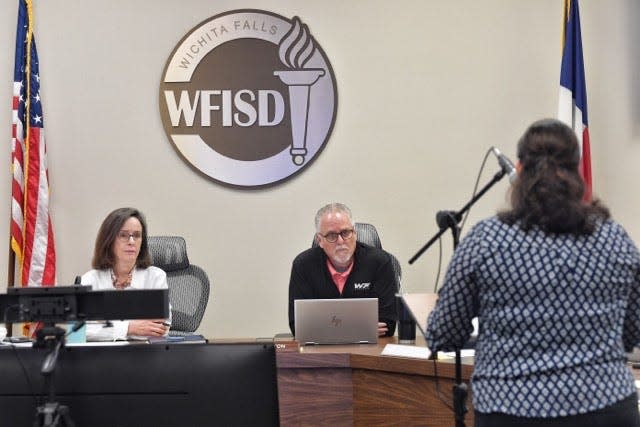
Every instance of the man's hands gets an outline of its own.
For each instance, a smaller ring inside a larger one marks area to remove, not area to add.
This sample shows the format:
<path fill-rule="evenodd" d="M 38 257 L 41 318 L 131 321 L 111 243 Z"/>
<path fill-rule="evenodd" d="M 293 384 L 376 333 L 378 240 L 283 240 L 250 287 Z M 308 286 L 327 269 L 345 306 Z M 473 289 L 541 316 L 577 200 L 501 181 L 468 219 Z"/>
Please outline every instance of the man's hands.
<path fill-rule="evenodd" d="M 387 333 L 388 329 L 387 324 L 384 322 L 378 322 L 378 336 L 383 336 Z"/>

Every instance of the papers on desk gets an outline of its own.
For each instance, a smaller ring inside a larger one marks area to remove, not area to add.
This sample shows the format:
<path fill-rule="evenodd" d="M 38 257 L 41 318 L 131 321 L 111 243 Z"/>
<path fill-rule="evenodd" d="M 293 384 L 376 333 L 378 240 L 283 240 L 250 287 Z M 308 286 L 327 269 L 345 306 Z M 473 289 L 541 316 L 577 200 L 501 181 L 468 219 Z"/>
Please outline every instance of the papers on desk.
<path fill-rule="evenodd" d="M 455 352 L 441 352 L 439 353 L 438 354 L 438 360 L 441 360 L 451 358 L 455 358 Z M 461 357 L 471 357 L 475 356 L 475 349 L 463 349 L 459 352 L 461 353 Z"/>
<path fill-rule="evenodd" d="M 2 346 L 11 347 L 15 347 L 19 348 L 24 347 L 31 347 L 33 346 L 33 342 L 29 341 L 23 342 L 16 342 L 2 341 L 0 344 Z"/>
<path fill-rule="evenodd" d="M 404 357 L 422 359 L 427 360 L 431 355 L 431 351 L 426 347 L 421 347 L 410 345 L 390 344 L 386 344 L 386 345 L 381 353 L 382 356 L 387 356 Z"/>
<path fill-rule="evenodd" d="M 94 341 L 92 342 L 81 342 L 75 343 L 65 342 L 65 347 L 85 347 L 108 346 L 115 346 L 126 345 L 130 344 L 126 341 Z M 11 346 L 19 348 L 26 347 L 33 347 L 34 341 L 28 338 L 24 337 L 13 337 L 11 338 L 7 338 L 0 343 L 0 345 L 5 346 Z"/>
<path fill-rule="evenodd" d="M 118 346 L 129 345 L 129 341 L 90 341 L 92 342 L 72 343 L 65 343 L 65 347 L 92 347 L 113 346 Z"/>
<path fill-rule="evenodd" d="M 421 347 L 410 345 L 387 344 L 381 353 L 382 356 L 386 356 L 405 357 L 423 359 L 429 359 L 431 355 L 431 351 L 426 347 Z M 453 359 L 455 356 L 455 352 L 439 352 L 436 359 L 440 360 Z M 461 357 L 472 357 L 476 354 L 474 349 L 463 349 L 461 352 Z"/>
<path fill-rule="evenodd" d="M 127 341 L 139 341 L 146 342 L 148 341 L 148 337 L 147 336 L 131 335 L 127 335 Z"/>

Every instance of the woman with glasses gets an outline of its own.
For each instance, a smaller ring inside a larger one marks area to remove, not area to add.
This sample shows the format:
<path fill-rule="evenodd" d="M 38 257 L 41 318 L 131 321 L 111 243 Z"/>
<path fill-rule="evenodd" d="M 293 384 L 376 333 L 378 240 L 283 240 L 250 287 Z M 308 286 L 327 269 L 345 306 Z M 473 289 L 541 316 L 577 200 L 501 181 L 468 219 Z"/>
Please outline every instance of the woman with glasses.
<path fill-rule="evenodd" d="M 93 269 L 84 274 L 81 281 L 82 285 L 92 285 L 94 290 L 158 289 L 168 288 L 165 271 L 152 266 L 147 243 L 147 228 L 144 216 L 139 210 L 132 208 L 119 208 L 110 213 L 104 220 L 97 234 L 92 262 Z M 170 319 L 149 319 L 145 320 L 111 321 L 107 327 L 102 323 L 88 323 L 87 328 L 87 339 L 94 341 L 125 339 L 129 336 L 165 336 L 169 331 Z"/>
<path fill-rule="evenodd" d="M 339 203 L 330 203 L 317 212 L 315 219 L 317 246 L 302 252 L 293 260 L 289 289 L 289 322 L 291 331 L 295 336 L 294 300 L 299 299 L 368 298 L 378 298 L 379 311 L 378 336 L 390 336 L 394 334 L 397 317 L 395 307 L 396 280 L 391 260 L 388 254 L 380 249 L 358 242 L 350 209 L 346 205 Z"/>

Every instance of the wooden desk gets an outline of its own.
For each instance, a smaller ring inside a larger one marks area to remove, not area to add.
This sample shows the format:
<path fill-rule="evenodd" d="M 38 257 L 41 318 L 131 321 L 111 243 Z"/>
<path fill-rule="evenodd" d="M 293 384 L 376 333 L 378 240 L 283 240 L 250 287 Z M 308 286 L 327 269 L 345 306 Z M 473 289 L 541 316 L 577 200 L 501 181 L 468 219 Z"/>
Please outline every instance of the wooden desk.
<path fill-rule="evenodd" d="M 276 357 L 280 419 L 281 426 L 314 425 L 412 426 L 416 425 L 440 427 L 454 424 L 454 414 L 438 396 L 436 385 L 438 382 L 440 392 L 447 404 L 452 406 L 452 390 L 455 375 L 453 363 L 441 361 L 437 362 L 417 359 L 383 356 L 379 355 L 386 344 L 396 342 L 396 338 L 384 338 L 376 345 L 328 346 L 312 346 L 300 347 L 300 352 L 277 352 Z M 465 419 L 468 425 L 474 425 L 470 395 L 466 403 L 470 410 Z M 472 364 L 465 364 L 463 368 L 463 377 L 467 383 L 472 371 Z M 424 346 L 424 341 L 419 336 L 416 344 Z M 439 380 L 435 375 L 436 368 Z"/>

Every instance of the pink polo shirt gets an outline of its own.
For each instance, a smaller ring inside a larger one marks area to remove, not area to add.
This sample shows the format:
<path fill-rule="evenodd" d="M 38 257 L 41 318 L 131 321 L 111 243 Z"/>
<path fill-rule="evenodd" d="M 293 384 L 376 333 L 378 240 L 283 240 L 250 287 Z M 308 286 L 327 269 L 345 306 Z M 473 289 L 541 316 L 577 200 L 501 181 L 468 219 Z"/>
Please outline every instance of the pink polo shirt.
<path fill-rule="evenodd" d="M 343 272 L 338 272 L 327 258 L 327 266 L 329 270 L 331 276 L 334 283 L 338 289 L 340 294 L 342 295 L 343 288 L 349 275 L 352 270 L 354 264 L 353 260 L 348 268 Z"/>

